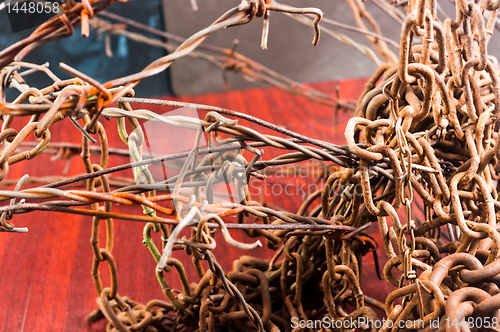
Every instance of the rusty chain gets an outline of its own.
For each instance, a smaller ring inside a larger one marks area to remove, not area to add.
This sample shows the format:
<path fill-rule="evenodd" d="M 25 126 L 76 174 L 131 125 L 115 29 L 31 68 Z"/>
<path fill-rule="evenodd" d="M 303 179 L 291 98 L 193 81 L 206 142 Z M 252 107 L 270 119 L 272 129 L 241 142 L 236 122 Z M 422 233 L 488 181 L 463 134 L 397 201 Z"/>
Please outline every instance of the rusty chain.
<path fill-rule="evenodd" d="M 404 3 L 407 14 L 402 24 L 399 60 L 388 48 L 375 21 L 361 1 L 347 0 L 356 22 L 384 62 L 369 79 L 356 104 L 355 113 L 345 128 L 345 147 L 307 137 L 244 114 L 211 106 L 136 98 L 133 89 L 140 80 L 165 70 L 174 60 L 192 53 L 207 35 L 225 27 L 247 23 L 256 18 L 264 18 L 263 47 L 267 45 L 270 11 L 315 15 L 313 45 L 319 41 L 321 11 L 312 8 L 298 9 L 263 0 L 244 0 L 205 29 L 182 42 L 180 46 L 139 73 L 102 84 L 63 63 L 60 67 L 75 78 L 61 82 L 47 67 L 22 62 L 24 56 L 46 42 L 72 34 L 75 26 L 81 24 L 83 36 L 88 34 L 90 25 L 107 33 L 127 34 L 123 28 L 90 18 L 116 1 L 85 0 L 80 3 L 69 1 L 63 15 L 43 24 L 28 38 L 0 52 L 0 111 L 3 119 L 0 135 L 0 179 L 7 183 L 10 166 L 48 151 L 67 156 L 80 153 L 87 173 L 73 178 L 45 179 L 46 185 L 22 190 L 27 177 L 12 182 L 16 189 L 0 191 L 0 200 L 10 202 L 1 208 L 0 231 L 25 232 L 12 223 L 14 215 L 39 210 L 92 216 L 91 246 L 94 254 L 91 274 L 96 288 L 98 309 L 90 314 L 87 320 L 108 319 L 107 331 L 239 331 L 313 331 L 312 327 L 294 327 L 289 322 L 333 319 L 341 325 L 337 330 L 354 330 L 342 323 L 364 319 L 356 328 L 374 331 L 453 331 L 486 330 L 476 325 L 479 319 L 491 318 L 488 330 L 499 331 L 500 308 L 498 278 L 500 271 L 500 238 L 497 222 L 499 212 L 498 185 L 500 86 L 496 59 L 486 51 L 494 28 L 500 1 L 456 1 L 456 17 L 439 21 L 435 0 L 415 0 Z M 143 241 L 157 264 L 155 274 L 167 301 L 154 299 L 145 305 L 119 295 L 118 268 L 113 256 L 113 218 L 144 222 Z M 322 187 L 304 199 L 297 213 L 280 210 L 252 199 L 248 183 L 272 173 L 272 166 L 294 166 L 311 159 L 329 165 L 318 177 Z M 145 139 L 140 120 L 197 131 L 197 139 L 189 152 L 160 156 L 144 156 Z M 362 256 L 376 251 L 378 245 L 365 229 L 373 222 L 377 222 L 387 259 L 382 276 L 395 288 L 382 303 L 362 292 Z M 231 272 L 224 272 L 213 253 L 217 229 L 228 244 L 244 251 L 263 245 L 260 241 L 244 242 L 234 240 L 229 230 L 242 229 L 250 237 L 260 237 L 275 255 L 270 261 L 244 255 L 234 262 Z M 52 144 L 50 126 L 67 118 L 82 132 L 82 146 Z M 241 56 L 231 51 L 226 57 L 210 59 L 238 67 L 246 75 L 271 80 L 277 77 Z M 133 109 L 131 103 L 154 104 L 206 111 L 205 118 L 160 115 L 145 109 Z M 43 89 L 31 88 L 19 73 L 20 67 L 45 72 L 55 83 Z M 154 165 L 168 160 L 179 160 L 178 175 L 164 181 L 155 181 L 150 170 Z M 118 132 L 127 149 L 111 149 L 101 118 L 117 119 Z M 234 185 L 240 202 L 222 203 L 215 200 L 213 188 L 219 183 Z M 184 265 L 172 255 L 181 251 L 190 256 L 199 280 L 191 284 Z M 305 88 L 290 87 L 290 92 L 300 91 L 311 99 L 331 105 L 332 100 Z M 128 214 L 111 211 L 112 204 L 142 206 L 142 214 Z M 111 167 L 107 166 L 111 154 L 130 155 L 132 163 Z M 99 273 L 105 260 L 110 271 L 110 284 L 104 286 Z M 11 127 L 15 117 L 30 116 L 28 123 L 19 131 Z M 237 122 L 239 118 L 276 133 L 267 135 Z M 14 88 L 21 92 L 15 102 L 5 101 L 5 89 Z M 117 180 L 109 174 L 130 169 L 134 179 Z M 265 161 L 263 148 L 287 152 Z M 105 222 L 106 244 L 99 245 L 100 220 Z M 183 289 L 172 289 L 168 281 L 175 272 Z M 208 149 L 200 148 L 199 136 L 208 137 Z M 86 181 L 85 189 L 61 187 Z M 23 142 L 33 133 L 39 142 Z M 190 237 L 180 237 L 182 229 L 190 229 Z M 376 326 L 382 318 L 395 323 Z M 225 222 L 230 215 L 236 217 L 237 223 Z M 155 245 L 154 236 L 162 242 L 161 250 Z M 278 86 L 290 83 L 282 79 Z M 89 145 L 95 140 L 101 147 Z"/>

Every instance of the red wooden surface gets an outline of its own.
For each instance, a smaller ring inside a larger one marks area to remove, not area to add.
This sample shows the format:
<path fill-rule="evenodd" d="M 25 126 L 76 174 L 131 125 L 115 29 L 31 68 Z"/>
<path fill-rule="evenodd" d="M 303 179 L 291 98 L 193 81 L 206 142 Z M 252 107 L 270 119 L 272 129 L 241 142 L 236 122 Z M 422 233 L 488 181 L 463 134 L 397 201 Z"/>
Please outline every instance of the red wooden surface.
<path fill-rule="evenodd" d="M 91 325 L 85 321 L 87 314 L 96 308 L 96 294 L 90 274 L 92 251 L 90 245 L 91 217 L 41 212 L 16 215 L 13 220 L 17 227 L 29 227 L 29 234 L 0 233 L 0 331 L 104 331 L 105 319 Z M 334 112 L 332 108 L 315 104 L 299 96 L 292 96 L 275 88 L 267 88 L 176 98 L 179 100 L 218 106 L 250 114 L 317 139 L 344 144 L 343 130 L 350 115 L 340 112 L 338 129 L 334 129 Z M 142 244 L 143 223 L 115 220 L 115 246 L 113 252 L 118 268 L 119 280 L 118 293 L 144 303 L 154 298 L 164 299 L 154 273 L 155 263 L 148 250 Z M 52 155 L 43 154 L 30 161 L 24 161 L 11 167 L 6 180 L 15 180 L 27 173 L 32 177 L 60 175 L 69 160 L 51 160 Z M 376 278 L 371 254 L 364 257 L 362 286 L 367 294 L 383 300 L 390 288 L 373 282 Z M 218 241 L 218 246 L 214 253 L 226 271 L 230 271 L 232 261 L 242 254 L 258 255 L 264 257 L 273 254 L 263 248 L 252 252 L 243 252 L 227 246 L 223 241 Z M 363 87 L 364 80 L 347 80 L 340 83 L 331 82 L 314 84 L 316 88 L 333 94 L 336 84 L 340 84 L 341 97 L 355 99 Z M 67 120 L 51 127 L 52 142 L 81 142 L 81 135 Z M 299 196 L 283 195 L 272 200 L 268 196 L 263 199 L 295 212 L 301 200 Z M 125 149 L 126 145 L 118 137 L 115 120 L 107 121 L 103 119 L 111 147 Z M 174 252 L 174 256 L 185 264 L 190 282 L 198 281 L 189 261 L 183 252 Z M 67 175 L 77 175 L 85 172 L 79 156 L 73 156 Z M 140 207 L 119 207 L 113 204 L 113 211 L 142 213 Z M 253 242 L 241 231 L 232 231 L 233 237 L 244 242 Z M 105 287 L 110 284 L 106 263 L 100 269 Z M 130 162 L 127 157 L 112 157 L 109 166 Z M 162 114 L 172 109 L 152 106 L 140 106 Z M 174 288 L 178 285 L 176 273 L 172 272 L 166 277 Z M 115 175 L 132 177 L 132 171 L 128 170 Z M 373 224 L 370 232 L 379 239 L 377 227 Z M 14 127 L 19 128 L 27 118 L 14 122 Z M 267 159 L 285 151 L 265 154 Z M 383 250 L 379 250 L 379 258 L 385 257 Z M 23 188 L 33 187 L 33 184 L 25 184 Z M 256 127 L 241 120 L 240 123 Z M 97 162 L 95 154 L 92 159 Z"/>

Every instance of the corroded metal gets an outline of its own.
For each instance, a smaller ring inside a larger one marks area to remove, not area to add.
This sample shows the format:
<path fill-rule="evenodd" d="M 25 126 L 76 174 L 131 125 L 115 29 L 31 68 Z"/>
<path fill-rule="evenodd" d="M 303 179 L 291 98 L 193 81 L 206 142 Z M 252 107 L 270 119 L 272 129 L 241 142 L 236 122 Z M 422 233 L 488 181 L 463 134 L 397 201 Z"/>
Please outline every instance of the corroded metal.
<path fill-rule="evenodd" d="M 43 152 L 55 152 L 57 157 L 80 154 L 87 173 L 73 178 L 30 180 L 47 184 L 28 189 L 21 188 L 27 177 L 17 180 L 15 190 L 0 190 L 0 200 L 10 202 L 0 208 L 0 231 L 25 232 L 14 226 L 14 214 L 40 210 L 92 216 L 91 244 L 94 256 L 91 272 L 98 298 L 98 309 L 87 317 L 90 322 L 106 317 L 109 331 L 213 331 L 221 330 L 312 331 L 311 326 L 295 327 L 290 322 L 332 319 L 341 324 L 337 330 L 354 330 L 342 323 L 364 319 L 358 328 L 374 331 L 435 331 L 500 330 L 500 302 L 499 298 L 500 252 L 498 182 L 500 89 L 496 58 L 487 54 L 487 45 L 493 31 L 500 1 L 456 1 L 456 18 L 439 21 L 436 2 L 432 0 L 409 1 L 403 4 L 408 12 L 403 23 L 398 57 L 390 50 L 377 24 L 360 0 L 347 0 L 357 23 L 383 61 L 361 94 L 345 130 L 346 145 L 341 146 L 307 137 L 248 115 L 212 106 L 136 98 L 133 88 L 141 80 L 166 69 L 173 61 L 194 51 L 211 32 L 264 17 L 263 48 L 267 45 L 270 11 L 315 15 L 313 45 L 319 41 L 321 11 L 313 8 L 296 9 L 267 0 L 246 0 L 139 73 L 102 84 L 64 63 L 60 67 L 74 78 L 62 82 L 47 67 L 23 62 L 23 57 L 41 44 L 72 34 L 75 25 L 82 24 L 82 33 L 87 36 L 90 24 L 101 33 L 120 34 L 148 43 L 153 41 L 127 33 L 123 27 L 90 18 L 115 1 L 87 0 L 65 4 L 63 15 L 41 25 L 30 37 L 0 52 L 0 111 L 3 120 L 0 135 L 0 180 L 4 180 L 13 164 L 28 161 Z M 156 277 L 166 298 L 141 304 L 119 295 L 118 268 L 113 257 L 113 218 L 145 223 L 142 240 L 157 264 Z M 273 166 L 297 166 L 310 159 L 325 165 L 322 187 L 304 200 L 297 213 L 278 210 L 252 199 L 248 185 L 253 178 L 264 178 Z M 139 120 L 154 121 L 197 130 L 197 140 L 189 152 L 144 158 L 145 136 Z M 383 268 L 384 280 L 396 288 L 382 303 L 364 294 L 361 279 L 363 255 L 376 252 L 377 244 L 365 231 L 372 222 L 377 222 L 388 261 Z M 232 51 L 210 61 L 225 63 L 224 70 L 238 68 L 244 75 L 268 81 L 321 103 L 348 109 L 354 104 L 301 88 Z M 259 241 L 238 242 L 230 235 L 233 229 L 243 229 L 250 238 L 259 237 L 276 254 L 270 261 L 244 255 L 234 262 L 232 271 L 224 272 L 213 253 L 216 229 L 228 244 L 245 251 L 264 245 Z M 51 144 L 50 126 L 59 121 L 71 122 L 82 135 L 82 145 Z M 144 109 L 133 110 L 131 102 L 206 110 L 206 118 L 160 115 Z M 183 160 L 178 174 L 166 182 L 155 181 L 148 167 L 167 160 Z M 237 203 L 216 203 L 211 189 L 218 183 L 234 184 L 241 201 Z M 42 90 L 29 86 L 19 72 L 20 68 L 45 72 L 55 82 Z M 101 118 L 114 119 L 127 150 L 111 149 Z M 171 255 L 181 250 L 190 255 L 199 280 L 188 280 L 183 264 Z M 112 211 L 112 204 L 142 206 L 142 213 L 128 214 Z M 108 167 L 110 154 L 131 155 L 132 163 Z M 117 181 L 108 174 L 131 169 L 135 179 Z M 281 135 L 266 134 L 236 122 L 239 118 Z M 169 285 L 165 274 L 177 275 L 183 290 L 174 291 Z M 6 88 L 16 88 L 21 92 L 15 102 L 5 102 Z M 10 128 L 15 117 L 31 116 L 20 131 Z M 219 147 L 204 149 L 199 146 L 202 132 Z M 263 148 L 287 151 L 275 158 L 264 160 Z M 99 271 L 107 265 L 111 274 L 110 285 L 103 285 Z M 99 241 L 100 222 L 105 223 L 106 241 L 102 245 Z M 59 189 L 84 181 L 85 189 Z M 184 227 L 191 229 L 190 238 L 178 236 Z M 24 142 L 32 133 L 39 142 Z M 162 248 L 157 247 L 152 237 L 161 238 Z M 224 221 L 236 215 L 237 224 Z M 385 317 L 377 316 L 376 308 L 385 313 Z M 386 325 L 374 324 L 384 318 Z M 99 148 L 89 146 L 94 139 Z"/>

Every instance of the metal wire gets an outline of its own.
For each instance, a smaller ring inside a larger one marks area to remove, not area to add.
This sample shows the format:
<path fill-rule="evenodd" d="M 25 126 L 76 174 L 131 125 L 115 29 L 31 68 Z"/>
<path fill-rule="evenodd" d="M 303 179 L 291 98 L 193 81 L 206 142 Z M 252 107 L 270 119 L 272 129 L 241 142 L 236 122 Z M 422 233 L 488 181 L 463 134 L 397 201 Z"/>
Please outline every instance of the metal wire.
<path fill-rule="evenodd" d="M 31 36 L 0 52 L 0 110 L 3 122 L 0 134 L 0 179 L 5 184 L 16 184 L 15 190 L 1 190 L 0 225 L 1 232 L 26 232 L 13 224 L 16 214 L 44 211 L 92 216 L 91 244 L 94 256 L 91 272 L 98 297 L 98 308 L 87 320 L 108 319 L 107 331 L 236 331 L 240 330 L 281 331 L 313 330 L 309 327 L 293 327 L 290 322 L 334 319 L 346 330 L 361 329 L 375 331 L 454 331 L 481 330 L 478 319 L 498 318 L 500 307 L 498 282 L 500 249 L 498 184 L 500 88 L 496 59 L 487 53 L 487 45 L 494 30 L 499 2 L 456 0 L 456 19 L 438 20 L 436 2 L 429 0 L 394 4 L 405 9 L 398 57 L 389 49 L 377 23 L 360 0 L 347 0 L 359 28 L 374 48 L 356 46 L 381 64 L 369 80 L 355 105 L 296 84 L 230 50 L 205 48 L 220 53 L 216 56 L 194 53 L 228 70 L 238 68 L 244 75 L 271 83 L 327 105 L 354 109 L 355 114 L 346 125 L 344 147 L 311 138 L 254 117 L 214 106 L 136 98 L 133 89 L 142 79 L 163 71 L 175 60 L 193 53 L 210 33 L 263 17 L 263 47 L 268 41 L 270 10 L 297 15 L 314 14 L 314 45 L 319 41 L 321 11 L 313 8 L 298 9 L 267 0 L 246 0 L 172 50 L 170 44 L 149 39 L 102 20 L 88 20 L 116 1 L 87 1 L 66 3 L 63 15 L 41 25 Z M 24 56 L 46 42 L 70 35 L 79 23 L 85 35 L 91 23 L 100 33 L 124 35 L 135 40 L 170 49 L 171 53 L 149 65 L 141 72 L 101 84 L 66 64 L 60 67 L 74 77 L 63 82 L 46 67 L 22 62 Z M 157 264 L 156 276 L 167 301 L 155 299 L 144 305 L 119 296 L 117 266 L 112 254 L 114 241 L 113 218 L 145 223 L 142 240 Z M 253 200 L 248 184 L 273 173 L 273 167 L 298 167 L 310 159 L 322 165 L 316 189 L 293 213 Z M 30 160 L 45 151 L 61 158 L 79 154 L 87 173 L 71 178 L 5 179 L 12 165 Z M 190 151 L 166 155 L 143 155 L 146 139 L 140 121 L 157 122 L 169 128 L 184 128 L 197 133 Z M 365 231 L 376 220 L 388 260 L 382 271 L 386 282 L 396 287 L 382 303 L 363 293 L 361 281 L 363 255 L 373 252 L 378 271 L 377 244 Z M 247 251 L 261 245 L 261 240 L 238 242 L 230 235 L 238 228 L 251 237 L 260 237 L 269 249 L 277 251 L 271 261 L 244 255 L 234 262 L 232 271 L 225 273 L 213 254 L 215 232 L 219 229 L 228 244 Z M 82 135 L 82 145 L 51 142 L 50 127 L 58 121 L 72 122 Z M 207 112 L 204 119 L 181 115 L 160 115 L 147 109 L 132 109 L 137 104 L 188 108 Z M 125 149 L 110 148 L 101 117 L 115 120 Z M 175 177 L 161 180 L 153 178 L 153 164 L 177 160 Z M 41 70 L 55 82 L 42 90 L 29 86 L 23 76 Z M 217 184 L 234 184 L 238 202 L 217 202 L 215 188 Z M 193 267 L 199 278 L 191 284 L 183 264 L 172 256 L 182 251 L 192 257 Z M 142 213 L 128 214 L 112 211 L 113 205 L 142 206 Z M 111 278 L 109 287 L 104 287 L 99 272 L 102 261 L 108 262 Z M 109 155 L 131 156 L 131 163 L 108 167 Z M 183 290 L 171 290 L 165 274 L 173 274 L 174 266 Z M 11 127 L 15 117 L 31 116 L 19 132 Z M 15 101 L 7 103 L 4 92 L 11 87 L 21 92 Z M 392 17 L 400 17 L 401 10 L 379 1 Z M 110 177 L 111 173 L 132 169 L 133 178 Z M 106 225 L 106 244 L 99 244 L 99 223 Z M 277 157 L 264 159 L 263 147 L 278 153 Z M 365 324 L 345 327 L 345 322 L 357 322 L 364 317 Z M 107 13 L 106 17 L 130 24 L 128 20 Z M 22 190 L 23 182 L 44 185 Z M 191 230 L 189 238 L 179 236 L 183 227 Z M 152 236 L 161 237 L 162 249 L 157 248 Z M 208 138 L 208 149 L 201 148 L 201 136 Z M 238 119 L 250 122 L 261 130 L 238 123 Z M 24 142 L 33 132 L 38 142 Z M 376 327 L 383 318 L 394 323 Z M 99 148 L 89 146 L 92 139 L 99 142 Z M 236 216 L 237 223 L 227 222 L 229 216 Z M 447 324 L 455 321 L 468 323 L 461 326 Z M 299 20 L 311 25 L 307 16 Z M 379 318 L 376 308 L 386 314 Z"/>

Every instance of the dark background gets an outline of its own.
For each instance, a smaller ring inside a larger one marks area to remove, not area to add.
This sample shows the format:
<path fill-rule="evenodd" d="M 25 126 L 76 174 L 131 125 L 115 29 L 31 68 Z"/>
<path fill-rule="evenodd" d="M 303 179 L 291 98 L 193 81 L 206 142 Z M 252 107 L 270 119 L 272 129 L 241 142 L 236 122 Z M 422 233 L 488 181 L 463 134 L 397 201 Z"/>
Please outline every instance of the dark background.
<path fill-rule="evenodd" d="M 114 57 L 108 58 L 105 53 L 104 42 L 104 35 L 101 39 L 92 29 L 88 38 L 82 38 L 80 27 L 76 27 L 73 36 L 44 45 L 24 58 L 24 61 L 40 64 L 49 61 L 51 70 L 62 79 L 71 78 L 68 74 L 59 69 L 59 63 L 63 62 L 71 66 L 102 83 L 116 78 L 139 72 L 156 59 L 166 55 L 164 50 L 141 44 L 120 36 L 113 36 L 110 41 Z M 148 0 L 146 1 L 133 1 L 126 3 L 118 2 L 107 9 L 107 11 L 129 17 L 155 28 L 163 30 L 164 24 L 162 16 L 162 5 L 161 0 Z M 168 70 L 155 76 L 144 80 L 135 88 L 137 95 L 147 97 L 172 95 Z M 7 10 L 0 11 L 0 50 L 30 35 L 36 29 L 33 28 L 14 33 L 11 28 Z M 26 77 L 29 84 L 40 88 L 53 83 L 45 74 L 37 73 Z M 7 101 L 13 100 L 18 93 L 16 89 L 8 89 Z M 135 30 L 129 27 L 131 31 Z"/>

